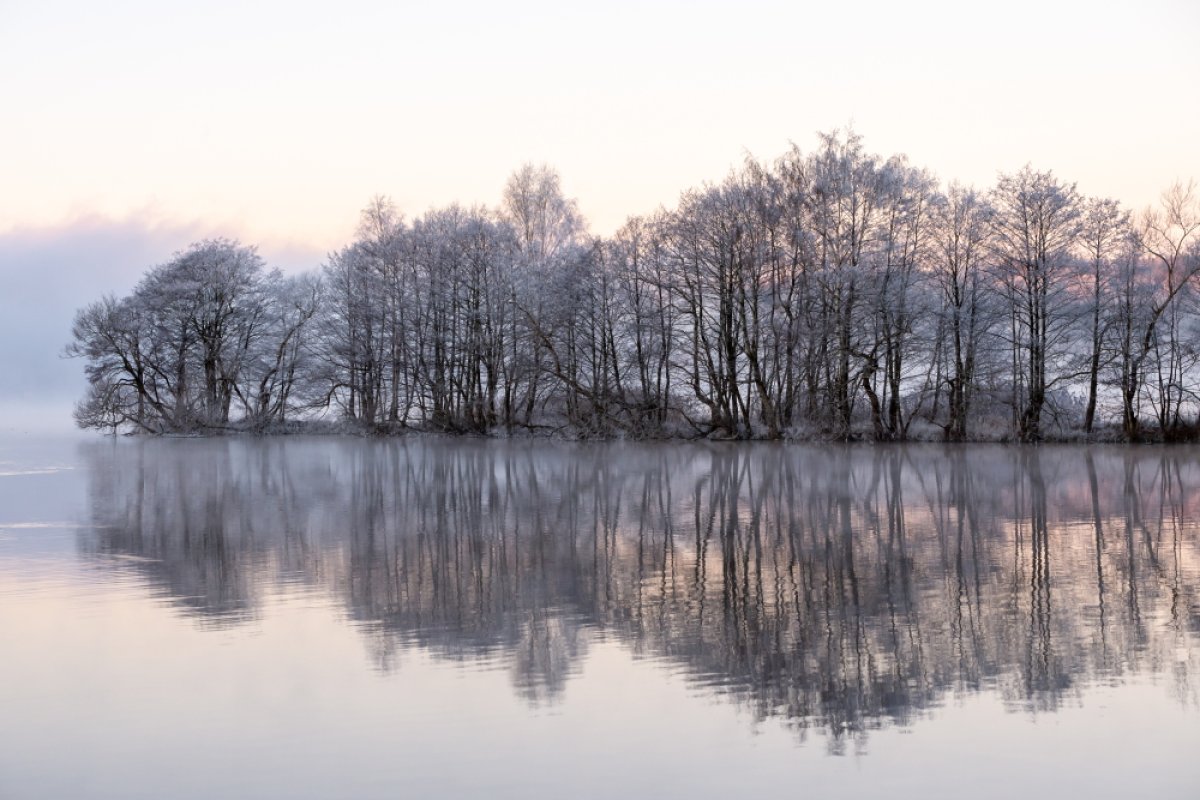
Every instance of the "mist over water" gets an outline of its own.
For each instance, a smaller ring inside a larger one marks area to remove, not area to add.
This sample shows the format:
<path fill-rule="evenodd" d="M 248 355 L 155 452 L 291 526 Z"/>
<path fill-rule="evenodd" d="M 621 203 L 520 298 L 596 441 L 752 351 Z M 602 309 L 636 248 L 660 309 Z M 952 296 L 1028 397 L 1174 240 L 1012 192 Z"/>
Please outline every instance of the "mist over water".
<path fill-rule="evenodd" d="M 1094 796 L 1153 789 L 1173 798 L 1195 787 L 1200 655 L 1200 461 L 1195 448 L 582 444 L 438 439 L 235 439 L 92 440 L 75 448 L 73 470 L 38 473 L 36 453 L 0 481 L 1 496 L 25 498 L 20 515 L 0 515 L 0 623 L 18 655 L 0 666 L 0 701 L 70 730 L 61 741 L 36 725 L 0 722 L 0 796 L 35 797 L 55 786 L 79 796 L 213 796 L 389 795 L 401 788 L 442 794 L 548 796 L 769 790 L 802 777 L 846 795 L 879 796 L 886 786 L 908 786 L 918 796 L 948 796 L 965 781 L 981 781 L 976 797 L 1089 785 Z M 53 753 L 73 743 L 78 773 L 46 773 Z"/>

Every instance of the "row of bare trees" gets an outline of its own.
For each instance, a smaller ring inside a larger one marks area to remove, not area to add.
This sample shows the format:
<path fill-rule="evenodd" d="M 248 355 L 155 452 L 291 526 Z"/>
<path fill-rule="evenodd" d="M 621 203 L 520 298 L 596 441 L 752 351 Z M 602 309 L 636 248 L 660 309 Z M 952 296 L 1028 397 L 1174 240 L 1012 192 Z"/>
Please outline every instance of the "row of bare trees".
<path fill-rule="evenodd" d="M 419 427 L 458 432 L 545 430 L 584 436 L 834 437 L 884 440 L 1014 438 L 1025 441 L 1077 435 L 1184 438 L 1195 435 L 1200 404 L 1200 292 L 1200 197 L 1191 184 L 1168 189 L 1158 207 L 1134 216 L 1112 200 L 1082 197 L 1074 185 L 1029 167 L 1000 177 L 989 191 L 940 183 L 904 158 L 871 155 L 854 133 L 833 132 L 806 153 L 795 147 L 770 164 L 749 160 L 723 180 L 684 193 L 675 209 L 631 219 L 610 238 L 592 237 L 552 169 L 526 165 L 509 178 L 499 209 L 447 207 L 408 221 L 383 197 L 371 201 L 353 243 L 331 255 L 320 273 L 291 279 L 267 271 L 253 250 L 225 241 L 203 242 L 150 272 L 130 298 L 101 300 L 79 312 L 69 353 L 86 357 L 91 391 L 78 410 L 81 425 L 163 431 L 333 415 L 375 428 Z"/>

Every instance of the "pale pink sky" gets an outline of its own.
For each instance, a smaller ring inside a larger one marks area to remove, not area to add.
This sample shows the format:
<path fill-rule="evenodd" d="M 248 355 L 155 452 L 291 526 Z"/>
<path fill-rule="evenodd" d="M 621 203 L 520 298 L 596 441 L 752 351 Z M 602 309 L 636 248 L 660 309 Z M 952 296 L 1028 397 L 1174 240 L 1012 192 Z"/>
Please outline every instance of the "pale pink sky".
<path fill-rule="evenodd" d="M 773 159 L 793 141 L 811 147 L 815 132 L 853 123 L 873 152 L 902 153 L 943 177 L 987 186 L 997 173 L 1031 162 L 1076 182 L 1084 193 L 1111 196 L 1140 209 L 1176 178 L 1200 177 L 1200 47 L 1200 4 L 1187 0 L 1097 3 L 1017 0 L 1001 3 L 605 2 L 582 7 L 550 2 L 371 3 L 221 0 L 179 8 L 153 0 L 112 0 L 106 3 L 0 0 L 0 177 L 0 231 L 54 228 L 97 218 L 225 233 L 273 248 L 298 247 L 319 254 L 344 244 L 369 196 L 388 193 L 409 216 L 448 202 L 495 204 L 506 176 L 525 160 L 555 165 L 598 234 L 613 231 L 627 215 L 673 204 L 681 190 L 722 176 L 747 153 Z"/>

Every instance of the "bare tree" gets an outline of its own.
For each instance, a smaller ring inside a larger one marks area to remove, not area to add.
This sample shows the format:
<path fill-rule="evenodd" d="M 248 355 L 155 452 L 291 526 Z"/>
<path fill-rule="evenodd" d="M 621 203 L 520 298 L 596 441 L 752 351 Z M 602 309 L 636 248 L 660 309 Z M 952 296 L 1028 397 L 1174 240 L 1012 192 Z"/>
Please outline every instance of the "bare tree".
<path fill-rule="evenodd" d="M 1105 332 L 1103 322 L 1107 279 L 1112 270 L 1112 263 L 1123 244 L 1128 241 L 1130 220 L 1128 212 L 1122 210 L 1116 200 L 1092 198 L 1084 203 L 1080 240 L 1089 262 L 1091 286 L 1087 288 L 1090 296 L 1090 349 L 1086 371 L 1088 379 L 1087 402 L 1083 424 L 1085 433 L 1092 433 L 1095 418 Z"/>
<path fill-rule="evenodd" d="M 1038 172 L 1027 166 L 1016 173 L 1001 176 L 990 198 L 994 208 L 992 242 L 1000 281 L 1009 302 L 1012 357 L 1012 394 L 1016 436 L 1023 441 L 1036 441 L 1042 437 L 1042 413 L 1049 389 L 1064 378 L 1059 361 L 1064 355 L 1074 303 L 1067 291 L 1072 263 L 1071 253 L 1079 231 L 1080 199 L 1074 185 L 1061 183 L 1051 172 Z"/>
<path fill-rule="evenodd" d="M 1187 319 L 1183 301 L 1192 290 L 1196 277 L 1200 272 L 1200 200 L 1194 182 L 1186 185 L 1177 183 L 1163 194 L 1158 208 L 1149 209 L 1142 215 L 1140 235 L 1142 246 L 1153 270 L 1157 273 L 1160 286 L 1143 341 L 1144 350 L 1154 354 L 1155 382 L 1152 401 L 1156 409 L 1160 429 L 1168 438 L 1178 436 L 1184 424 L 1183 411 L 1185 403 L 1195 396 L 1189 383 L 1189 375 L 1196 364 L 1197 352 L 1189 343 L 1198 331 L 1188 330 L 1192 320 Z"/>
<path fill-rule="evenodd" d="M 166 263 L 150 270 L 129 298 L 106 298 L 79 311 L 66 354 L 86 358 L 90 390 L 76 417 L 84 427 L 132 427 L 138 430 L 161 432 L 225 426 L 231 422 L 236 403 L 242 419 L 260 424 L 282 420 L 289 406 L 302 351 L 305 328 L 317 309 L 319 287 L 311 281 L 286 280 L 277 272 L 268 272 L 254 248 L 219 238 L 195 244 Z"/>
<path fill-rule="evenodd" d="M 946 334 L 949 340 L 948 409 L 945 438 L 951 441 L 964 441 L 968 434 L 967 423 L 970 415 L 981 348 L 980 340 L 987 332 L 990 322 L 986 304 L 987 282 L 985 267 L 991 224 L 991 208 L 984 197 L 974 190 L 953 183 L 938 205 L 935 239 L 936 254 L 932 260 L 934 274 L 942 296 Z"/>

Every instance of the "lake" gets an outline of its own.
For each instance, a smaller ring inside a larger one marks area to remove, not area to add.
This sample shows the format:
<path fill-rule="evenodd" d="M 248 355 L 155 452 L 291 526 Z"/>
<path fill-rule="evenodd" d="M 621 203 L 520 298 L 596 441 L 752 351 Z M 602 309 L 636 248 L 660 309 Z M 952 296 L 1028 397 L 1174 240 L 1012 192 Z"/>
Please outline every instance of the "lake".
<path fill-rule="evenodd" d="M 0 799 L 82 798 L 685 797 L 1198 797 L 1200 783 L 1200 449 L 1159 447 L 560 443 L 417 438 L 51 439 L 13 436 L 0 440 Z"/>

